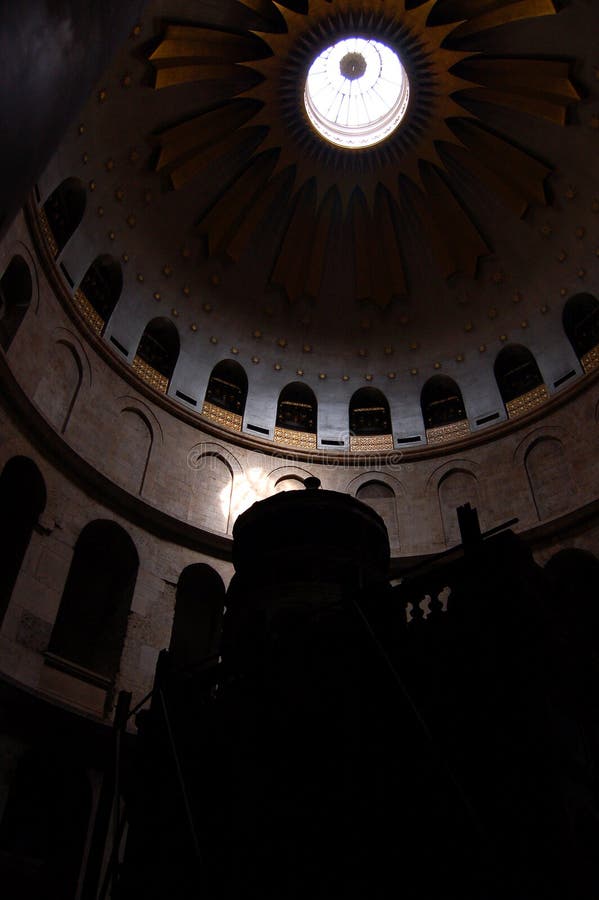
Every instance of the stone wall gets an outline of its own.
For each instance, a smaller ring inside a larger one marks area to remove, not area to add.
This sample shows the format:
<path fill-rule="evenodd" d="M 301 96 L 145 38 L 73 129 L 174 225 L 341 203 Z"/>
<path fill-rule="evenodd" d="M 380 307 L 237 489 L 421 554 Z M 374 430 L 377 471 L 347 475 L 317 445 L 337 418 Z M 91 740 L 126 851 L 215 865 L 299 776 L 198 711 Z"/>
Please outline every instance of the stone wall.
<path fill-rule="evenodd" d="M 132 538 L 140 560 L 116 688 L 132 690 L 134 703 L 149 690 L 158 651 L 169 644 L 177 581 L 185 566 L 202 561 L 212 566 L 228 585 L 231 575 L 231 533 L 236 517 L 251 504 L 280 490 L 295 489 L 306 475 L 318 476 L 324 488 L 358 495 L 382 515 L 390 531 L 395 572 L 415 559 L 444 550 L 459 540 L 453 508 L 465 500 L 477 504 L 484 530 L 518 517 L 516 529 L 529 537 L 541 563 L 557 550 L 570 545 L 599 552 L 599 515 L 594 508 L 599 496 L 599 471 L 595 463 L 599 429 L 599 380 L 592 374 L 580 379 L 544 411 L 489 431 L 487 437 L 422 451 L 393 451 L 368 458 L 335 453 L 287 454 L 280 448 L 203 425 L 200 418 L 137 382 L 131 370 L 111 361 L 62 305 L 35 254 L 24 216 L 18 217 L 0 251 L 0 276 L 16 252 L 30 265 L 34 288 L 30 306 L 2 362 L 3 399 L 0 414 L 0 472 L 9 459 L 20 454 L 34 461 L 43 476 L 49 500 L 32 535 L 0 632 L 1 672 L 27 686 L 101 716 L 105 710 L 87 696 L 79 696 L 69 673 L 53 674 L 45 656 L 78 536 L 85 525 L 100 518 L 118 522 Z"/>

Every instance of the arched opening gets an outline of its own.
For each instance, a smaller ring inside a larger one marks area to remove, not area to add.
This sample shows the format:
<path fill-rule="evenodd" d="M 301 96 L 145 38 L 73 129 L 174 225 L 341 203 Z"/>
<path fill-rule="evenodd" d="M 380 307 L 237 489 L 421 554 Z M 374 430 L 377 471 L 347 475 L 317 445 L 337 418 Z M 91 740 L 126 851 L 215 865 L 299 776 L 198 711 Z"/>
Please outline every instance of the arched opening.
<path fill-rule="evenodd" d="M 126 408 L 120 411 L 118 432 L 116 432 L 111 457 L 115 478 L 129 490 L 138 494 L 142 494 L 151 454 L 154 438 L 154 431 L 148 417 L 136 408 Z"/>
<path fill-rule="evenodd" d="M 173 665 L 178 668 L 204 665 L 217 660 L 220 647 L 220 641 L 225 600 L 225 589 L 222 579 L 210 566 L 203 564 L 194 564 L 185 568 L 181 574 L 177 586 L 175 611 L 169 651 L 172 657 Z"/>
<path fill-rule="evenodd" d="M 386 526 L 391 547 L 395 549 L 399 548 L 399 533 L 395 491 L 387 483 L 377 480 L 371 480 L 360 486 L 356 493 L 356 498 L 368 505 L 380 515 Z"/>
<path fill-rule="evenodd" d="M 446 544 L 450 546 L 461 543 L 461 535 L 457 513 L 457 508 L 468 503 L 481 515 L 482 511 L 476 475 L 471 472 L 460 469 L 454 469 L 443 475 L 438 485 L 438 497 Z"/>
<path fill-rule="evenodd" d="M 83 859 L 84 848 L 90 820 L 92 799 L 90 784 L 84 771 L 69 761 L 45 749 L 41 752 L 29 752 L 20 760 L 9 790 L 6 806 L 0 829 L 0 876 L 5 896 L 34 900 L 40 897 L 75 898 Z"/>
<path fill-rule="evenodd" d="M 356 391 L 351 398 L 349 408 L 350 450 L 368 450 L 393 449 L 393 440 L 389 405 L 383 393 L 375 388 L 365 387 Z"/>
<path fill-rule="evenodd" d="M 75 301 L 83 317 L 97 334 L 102 334 L 106 324 L 113 312 L 122 290 L 123 278 L 120 264 L 111 255 L 102 255 L 95 259 L 87 271 L 75 293 Z"/>
<path fill-rule="evenodd" d="M 79 179 L 71 177 L 62 182 L 49 197 L 43 207 L 43 212 L 49 231 L 48 237 L 52 253 L 56 257 L 60 254 L 82 220 L 86 204 L 86 193 L 83 184 Z"/>
<path fill-rule="evenodd" d="M 529 349 L 521 345 L 508 345 L 501 350 L 497 356 L 494 367 L 495 378 L 509 418 L 512 418 L 523 414 L 541 403 L 548 398 L 548 393 L 534 356 Z"/>
<path fill-rule="evenodd" d="M 242 366 L 234 360 L 223 360 L 216 365 L 212 371 L 208 384 L 202 410 L 202 414 L 211 420 L 237 431 L 241 431 L 248 386 L 247 376 Z"/>
<path fill-rule="evenodd" d="M 542 436 L 533 442 L 526 452 L 524 463 L 535 507 L 540 520 L 552 518 L 571 508 L 576 491 L 562 442 L 558 438 L 551 436 Z"/>
<path fill-rule="evenodd" d="M 233 486 L 233 470 L 230 463 L 220 453 L 208 451 L 198 458 L 193 466 L 194 473 L 189 498 L 189 520 L 194 524 L 212 531 L 228 534 L 232 516 Z"/>
<path fill-rule="evenodd" d="M 141 378 L 161 393 L 166 393 L 179 355 L 180 344 L 178 332 L 174 324 L 166 318 L 155 318 L 149 322 L 144 331 L 138 346 L 136 355 L 133 362 L 133 368 Z"/>
<path fill-rule="evenodd" d="M 596 297 L 588 293 L 580 293 L 570 298 L 566 303 L 563 310 L 562 319 L 564 330 L 572 346 L 580 361 L 585 372 L 591 371 L 599 366 L 599 302 Z"/>
<path fill-rule="evenodd" d="M 32 281 L 30 269 L 21 255 L 14 255 L 0 280 L 0 344 L 4 351 L 8 351 L 14 337 L 26 313 L 32 298 Z"/>
<path fill-rule="evenodd" d="M 36 465 L 28 457 L 16 456 L 7 462 L 0 476 L 0 512 L 3 536 L 2 543 L 3 552 L 0 570 L 0 625 L 3 620 L 35 526 L 46 505 L 46 490 L 44 481 Z"/>
<path fill-rule="evenodd" d="M 279 396 L 275 432 L 275 441 L 285 444 L 310 449 L 316 448 L 317 416 L 317 402 L 313 391 L 305 384 L 298 382 L 293 382 L 284 387 Z"/>
<path fill-rule="evenodd" d="M 422 388 L 421 397 L 421 405 L 428 443 L 440 443 L 457 438 L 469 433 L 469 427 L 466 415 L 464 403 L 460 389 L 454 380 L 447 376 L 441 375 L 435 375 L 428 380 Z"/>
<path fill-rule="evenodd" d="M 112 683 L 118 671 L 127 623 L 139 562 L 137 551 L 127 532 L 113 521 L 97 520 L 85 526 L 78 538 L 49 646 L 50 653 L 98 675 Z"/>
<path fill-rule="evenodd" d="M 356 497 L 361 501 L 369 503 L 373 501 L 384 499 L 395 499 L 395 494 L 392 488 L 388 485 L 380 481 L 373 480 L 361 486 L 356 493 Z"/>
<path fill-rule="evenodd" d="M 54 426 L 62 433 L 66 431 L 83 382 L 83 365 L 78 351 L 69 340 L 60 339 L 54 344 L 53 353 L 48 362 L 34 396 L 35 403 Z"/>

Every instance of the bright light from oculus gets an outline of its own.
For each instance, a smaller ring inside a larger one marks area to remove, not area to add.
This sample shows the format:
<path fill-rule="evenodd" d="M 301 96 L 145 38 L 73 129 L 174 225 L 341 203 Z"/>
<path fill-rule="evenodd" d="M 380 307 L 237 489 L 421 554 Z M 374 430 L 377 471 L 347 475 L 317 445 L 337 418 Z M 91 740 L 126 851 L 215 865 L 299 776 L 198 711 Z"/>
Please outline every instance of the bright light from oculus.
<path fill-rule="evenodd" d="M 384 140 L 398 127 L 406 112 L 409 99 L 409 80 L 397 53 L 382 42 L 358 37 L 351 37 L 339 41 L 328 47 L 318 55 L 310 67 L 306 80 L 304 95 L 305 108 L 311 124 L 322 137 L 336 146 L 353 149 L 370 147 Z"/>

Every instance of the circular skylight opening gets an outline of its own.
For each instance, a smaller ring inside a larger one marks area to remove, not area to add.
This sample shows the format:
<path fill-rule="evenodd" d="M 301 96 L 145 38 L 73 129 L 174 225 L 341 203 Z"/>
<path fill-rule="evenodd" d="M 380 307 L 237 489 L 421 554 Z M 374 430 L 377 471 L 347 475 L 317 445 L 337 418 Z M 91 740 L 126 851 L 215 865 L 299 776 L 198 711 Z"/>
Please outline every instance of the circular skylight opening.
<path fill-rule="evenodd" d="M 396 51 L 379 41 L 357 37 L 349 37 L 334 43 L 321 52 L 311 65 L 306 80 L 304 95 L 305 108 L 310 121 L 317 132 L 330 143 L 343 148 L 358 149 L 372 146 L 384 140 L 398 127 L 406 112 L 409 99 L 409 80 Z"/>

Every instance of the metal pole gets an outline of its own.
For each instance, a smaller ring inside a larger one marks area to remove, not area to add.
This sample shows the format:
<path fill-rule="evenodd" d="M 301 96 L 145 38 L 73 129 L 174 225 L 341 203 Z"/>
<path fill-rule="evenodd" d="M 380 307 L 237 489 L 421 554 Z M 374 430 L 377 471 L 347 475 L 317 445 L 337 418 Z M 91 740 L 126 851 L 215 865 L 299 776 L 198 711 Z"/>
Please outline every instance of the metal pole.
<path fill-rule="evenodd" d="M 111 858 L 111 897 L 116 898 L 118 890 L 118 873 L 120 842 L 120 780 L 121 746 L 122 733 L 126 725 L 132 696 L 131 692 L 120 691 L 115 712 L 115 760 L 113 814 L 113 838 Z"/>

